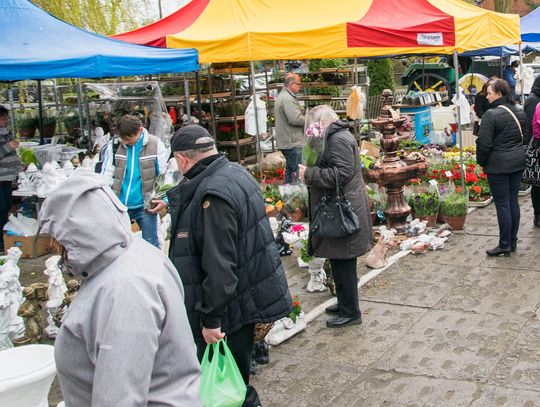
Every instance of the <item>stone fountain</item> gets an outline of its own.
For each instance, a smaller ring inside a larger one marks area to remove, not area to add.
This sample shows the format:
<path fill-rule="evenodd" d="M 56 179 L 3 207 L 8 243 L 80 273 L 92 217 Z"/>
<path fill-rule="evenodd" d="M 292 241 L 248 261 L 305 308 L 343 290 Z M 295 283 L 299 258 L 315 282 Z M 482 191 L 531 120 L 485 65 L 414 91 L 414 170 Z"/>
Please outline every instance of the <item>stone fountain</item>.
<path fill-rule="evenodd" d="M 397 128 L 401 127 L 406 120 L 405 116 L 400 116 L 392 109 L 393 99 L 393 94 L 391 90 L 387 89 L 382 92 L 381 98 L 383 103 L 380 117 L 370 120 L 370 124 L 382 133 L 381 145 L 384 155 L 382 163 L 377 162 L 374 169 L 363 169 L 364 175 L 367 180 L 385 187 L 387 192 L 387 205 L 384 212 L 388 223 L 388 227 L 396 229 L 399 233 L 403 233 L 405 222 L 411 210 L 403 195 L 404 186 L 409 180 L 417 177 L 427 171 L 429 164 L 425 159 L 402 159 L 398 156 L 399 144 L 402 139 L 397 133 Z"/>

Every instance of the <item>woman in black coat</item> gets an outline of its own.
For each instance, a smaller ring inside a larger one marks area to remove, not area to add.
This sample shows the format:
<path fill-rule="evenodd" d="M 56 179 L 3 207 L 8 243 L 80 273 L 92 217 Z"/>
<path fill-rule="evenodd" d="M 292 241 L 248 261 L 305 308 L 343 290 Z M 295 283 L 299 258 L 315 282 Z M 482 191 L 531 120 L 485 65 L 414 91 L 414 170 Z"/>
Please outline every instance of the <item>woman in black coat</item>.
<path fill-rule="evenodd" d="M 346 195 L 349 200 L 354 211 L 360 220 L 361 227 L 359 232 L 342 238 L 333 239 L 310 236 L 308 246 L 312 255 L 330 259 L 331 266 L 335 284 L 338 302 L 336 306 L 327 307 L 326 312 L 337 315 L 326 322 L 328 327 L 338 327 L 362 322 L 358 301 L 357 257 L 363 255 L 371 248 L 372 240 L 372 227 L 368 201 L 362 175 L 358 147 L 355 139 L 349 130 L 348 120 L 340 120 L 330 106 L 322 105 L 311 110 L 306 119 L 306 126 L 310 120 L 318 124 L 322 130 L 324 138 L 324 150 L 317 165 L 310 167 L 300 166 L 300 177 L 309 188 L 310 205 L 309 212 L 310 219 L 312 219 L 316 209 L 324 196 L 329 196 L 336 193 L 336 176 L 334 168 L 338 170 L 341 189 Z"/>
<path fill-rule="evenodd" d="M 495 203 L 499 228 L 499 243 L 497 247 L 486 251 L 488 256 L 508 256 L 517 249 L 517 235 L 520 221 L 519 192 L 519 187 L 525 165 L 525 152 L 523 146 L 523 129 L 526 123 L 526 118 L 523 110 L 515 105 L 511 89 L 507 82 L 501 79 L 496 79 L 488 85 L 487 96 L 491 108 L 483 115 L 478 137 L 476 141 L 477 149 L 477 162 L 484 168 Z"/>

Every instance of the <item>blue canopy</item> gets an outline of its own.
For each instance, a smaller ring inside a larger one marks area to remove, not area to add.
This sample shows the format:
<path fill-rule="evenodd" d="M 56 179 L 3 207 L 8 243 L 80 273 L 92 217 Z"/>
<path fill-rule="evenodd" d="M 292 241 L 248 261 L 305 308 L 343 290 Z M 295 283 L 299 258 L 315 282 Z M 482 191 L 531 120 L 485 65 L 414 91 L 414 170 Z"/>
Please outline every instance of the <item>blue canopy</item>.
<path fill-rule="evenodd" d="M 520 19 L 520 27 L 522 43 L 522 52 L 536 52 L 540 51 L 540 7 Z M 509 46 L 487 48 L 483 49 L 465 52 L 459 55 L 472 57 L 475 56 L 500 56 L 500 57 L 517 54 L 519 50 L 518 46 L 514 45 L 507 45 Z"/>
<path fill-rule="evenodd" d="M 141 46 L 112 39 L 83 30 L 58 19 L 39 8 L 28 0 L 0 0 L 0 79 L 4 81 L 53 78 L 59 77 L 92 78 L 195 71 L 199 68 L 197 51 L 193 49 L 166 49 Z"/>
<path fill-rule="evenodd" d="M 530 13 L 520 19 L 521 37 L 523 42 L 540 42 L 540 6 Z"/>

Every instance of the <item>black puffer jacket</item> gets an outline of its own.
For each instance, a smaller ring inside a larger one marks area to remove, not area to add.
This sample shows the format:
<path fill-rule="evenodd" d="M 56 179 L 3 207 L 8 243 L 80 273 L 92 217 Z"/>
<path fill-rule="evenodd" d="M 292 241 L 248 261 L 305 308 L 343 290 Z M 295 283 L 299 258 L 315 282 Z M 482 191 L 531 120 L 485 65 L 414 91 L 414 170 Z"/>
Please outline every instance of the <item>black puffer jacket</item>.
<path fill-rule="evenodd" d="M 525 101 L 524 106 L 524 110 L 527 118 L 527 122 L 524 131 L 524 137 L 527 144 L 530 140 L 532 135 L 532 122 L 535 111 L 537 105 L 540 101 L 540 75 L 535 80 L 532 87 L 531 92 Z"/>
<path fill-rule="evenodd" d="M 526 116 L 522 109 L 507 102 L 506 98 L 500 98 L 491 104 L 491 109 L 486 112 L 483 116 L 478 137 L 476 141 L 477 151 L 477 161 L 484 169 L 487 174 L 508 174 L 525 169 L 525 152 L 523 147 L 524 141 L 520 130 L 514 118 L 510 113 L 500 106 L 503 105 L 511 109 L 520 122 L 522 129 L 526 124 Z"/>
<path fill-rule="evenodd" d="M 310 236 L 309 241 L 310 253 L 320 257 L 335 259 L 351 259 L 363 255 L 371 248 L 372 240 L 372 227 L 369 206 L 361 169 L 359 154 L 357 144 L 349 130 L 349 123 L 345 120 L 340 120 L 331 124 L 327 131 L 327 141 L 322 160 L 320 165 L 307 168 L 305 172 L 305 182 L 310 192 L 310 218 L 314 216 L 314 211 L 326 194 L 335 194 L 336 178 L 334 167 L 338 169 L 342 189 L 351 203 L 353 209 L 360 219 L 362 229 L 357 233 L 340 239 L 327 239 Z"/>

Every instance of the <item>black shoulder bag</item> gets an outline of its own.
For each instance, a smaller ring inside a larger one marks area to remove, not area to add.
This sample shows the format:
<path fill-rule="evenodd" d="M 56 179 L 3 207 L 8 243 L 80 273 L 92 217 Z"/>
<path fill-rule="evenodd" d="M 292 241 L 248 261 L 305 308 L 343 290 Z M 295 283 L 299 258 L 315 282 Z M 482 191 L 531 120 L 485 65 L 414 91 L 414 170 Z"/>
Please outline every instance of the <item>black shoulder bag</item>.
<path fill-rule="evenodd" d="M 337 168 L 333 167 L 336 177 L 336 192 L 335 196 L 324 195 L 319 205 L 315 208 L 313 217 L 310 224 L 310 233 L 314 236 L 322 238 L 329 238 L 333 239 L 346 237 L 360 231 L 360 219 L 354 212 L 350 203 L 346 196 L 341 189 L 339 173 Z"/>

